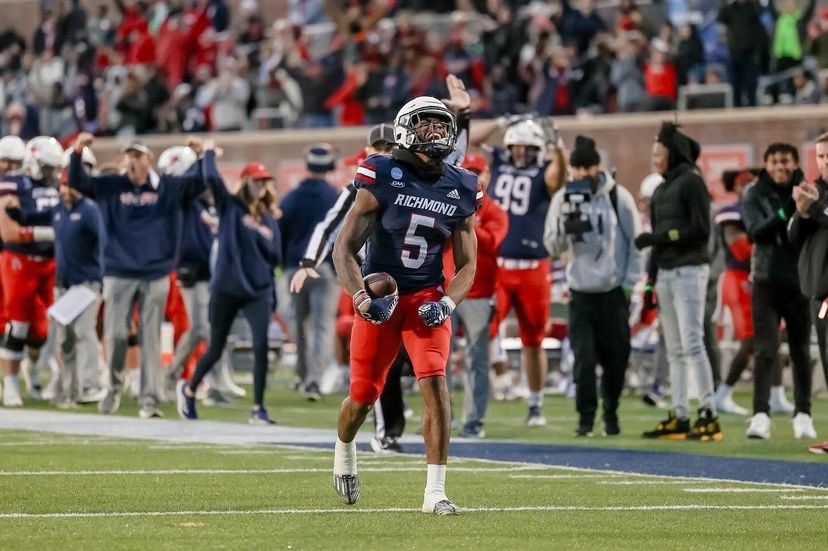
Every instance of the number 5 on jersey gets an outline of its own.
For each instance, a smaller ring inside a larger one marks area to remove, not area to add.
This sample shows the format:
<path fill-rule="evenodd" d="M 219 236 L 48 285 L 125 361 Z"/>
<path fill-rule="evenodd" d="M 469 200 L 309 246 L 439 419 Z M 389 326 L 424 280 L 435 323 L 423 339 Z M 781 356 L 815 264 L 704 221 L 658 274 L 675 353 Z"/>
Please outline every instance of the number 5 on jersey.
<path fill-rule="evenodd" d="M 412 214 L 410 222 L 404 240 L 404 247 L 401 253 L 401 259 L 402 263 L 406 268 L 413 269 L 419 269 L 424 263 L 426 259 L 428 251 L 428 245 L 425 237 L 416 233 L 419 227 L 433 228 L 435 225 L 435 218 L 418 214 Z"/>

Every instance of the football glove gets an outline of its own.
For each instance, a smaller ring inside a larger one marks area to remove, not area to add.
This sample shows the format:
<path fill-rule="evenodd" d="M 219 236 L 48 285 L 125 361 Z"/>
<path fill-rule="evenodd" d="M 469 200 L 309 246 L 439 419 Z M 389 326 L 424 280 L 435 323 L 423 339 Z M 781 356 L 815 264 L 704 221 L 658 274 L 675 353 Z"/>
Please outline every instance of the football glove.
<path fill-rule="evenodd" d="M 455 305 L 451 298 L 445 296 L 439 301 L 424 302 L 418 309 L 418 314 L 427 327 L 436 327 L 443 324 L 451 315 L 455 307 Z"/>
<path fill-rule="evenodd" d="M 399 296 L 397 293 L 381 298 L 371 299 L 368 293 L 365 289 L 361 289 L 353 295 L 353 303 L 355 312 L 367 321 L 376 324 L 381 324 L 386 322 L 391 318 L 399 300 Z"/>

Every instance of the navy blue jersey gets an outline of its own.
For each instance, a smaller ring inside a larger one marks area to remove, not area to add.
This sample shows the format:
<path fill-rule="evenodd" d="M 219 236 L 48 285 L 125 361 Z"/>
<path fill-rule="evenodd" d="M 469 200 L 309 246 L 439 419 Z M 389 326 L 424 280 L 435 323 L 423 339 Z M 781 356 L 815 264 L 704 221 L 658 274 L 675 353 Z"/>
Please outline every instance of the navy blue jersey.
<path fill-rule="evenodd" d="M 178 266 L 187 266 L 195 270 L 198 275 L 198 280 L 208 280 L 210 275 L 210 252 L 218 230 L 218 216 L 215 208 L 198 196 L 183 209 L 183 217 L 180 252 Z"/>
<path fill-rule="evenodd" d="M 82 198 L 69 209 L 62 203 L 52 209 L 53 214 L 52 221 L 55 233 L 56 278 L 59 285 L 69 287 L 86 282 L 101 282 L 103 275 L 103 253 L 105 245 L 105 231 L 102 215 L 97 203 L 87 198 Z"/>
<path fill-rule="evenodd" d="M 729 247 L 727 247 L 724 235 L 724 227 L 730 224 L 734 225 L 740 230 L 746 233 L 746 228 L 744 224 L 742 216 L 741 203 L 735 203 L 721 208 L 715 216 L 714 220 L 719 229 L 721 241 L 724 250 L 725 264 L 728 269 L 734 269 L 750 273 L 751 269 L 750 259 L 740 261 L 735 258 Z"/>
<path fill-rule="evenodd" d="M 387 155 L 372 155 L 359 164 L 354 183 L 357 188 L 368 190 L 380 204 L 377 221 L 367 243 L 367 255 L 362 267 L 363 275 L 378 272 L 386 272 L 396 280 L 400 294 L 409 293 L 439 285 L 443 282 L 443 252 L 447 239 L 464 219 L 473 215 L 482 196 L 476 176 L 470 172 L 444 163 L 443 175 L 433 181 L 418 176 L 412 167 Z"/>
<path fill-rule="evenodd" d="M 46 215 L 47 220 L 52 209 L 60 202 L 58 190 L 52 187 L 36 186 L 29 177 L 21 175 L 5 175 L 0 183 L 0 195 L 16 195 L 19 201 L 21 213 L 26 216 Z M 29 242 L 27 243 L 5 243 L 5 249 L 23 254 L 50 257 L 54 256 L 54 242 Z M 49 225 L 47 221 L 42 225 Z"/>
<path fill-rule="evenodd" d="M 505 258 L 524 259 L 543 259 L 549 256 L 543 242 L 544 225 L 551 198 L 545 183 L 545 172 L 549 163 L 522 168 L 517 167 L 509 162 L 507 150 L 495 147 L 491 167 L 491 182 L 488 188 L 488 193 L 507 213 L 509 222 L 507 235 L 500 248 L 500 256 Z"/>

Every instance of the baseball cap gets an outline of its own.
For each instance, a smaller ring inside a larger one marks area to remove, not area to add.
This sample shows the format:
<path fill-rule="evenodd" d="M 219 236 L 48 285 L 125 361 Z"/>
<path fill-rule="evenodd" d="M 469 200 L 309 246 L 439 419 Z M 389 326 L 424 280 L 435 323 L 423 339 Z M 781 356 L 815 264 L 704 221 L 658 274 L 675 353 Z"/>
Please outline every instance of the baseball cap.
<path fill-rule="evenodd" d="M 259 162 L 251 162 L 244 167 L 241 173 L 241 177 L 255 180 L 268 179 L 273 179 L 273 178 L 266 166 Z"/>
<path fill-rule="evenodd" d="M 489 169 L 489 165 L 487 160 L 484 155 L 474 152 L 466 154 L 462 163 L 462 167 L 477 174 L 481 174 Z"/>
<path fill-rule="evenodd" d="M 368 137 L 368 146 L 373 146 L 381 141 L 389 144 L 395 144 L 394 127 L 390 124 L 382 123 L 371 128 Z"/>
<path fill-rule="evenodd" d="M 325 143 L 311 145 L 305 152 L 305 159 L 308 170 L 312 172 L 322 173 L 334 170 L 336 158 L 332 146 Z"/>
<path fill-rule="evenodd" d="M 130 143 L 123 147 L 122 153 L 126 153 L 130 151 L 136 151 L 147 155 L 152 156 L 152 152 L 147 146 L 140 142 L 135 141 Z"/>

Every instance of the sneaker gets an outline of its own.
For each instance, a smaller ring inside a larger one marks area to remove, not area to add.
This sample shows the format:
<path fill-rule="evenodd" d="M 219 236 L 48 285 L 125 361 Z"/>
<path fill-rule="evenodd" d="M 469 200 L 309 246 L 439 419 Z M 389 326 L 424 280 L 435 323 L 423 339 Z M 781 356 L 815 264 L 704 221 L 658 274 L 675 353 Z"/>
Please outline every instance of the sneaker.
<path fill-rule="evenodd" d="M 432 505 L 424 503 L 422 508 L 422 512 L 443 516 L 454 516 L 460 514 L 459 510 L 449 499 L 443 499 Z"/>
<path fill-rule="evenodd" d="M 527 427 L 543 427 L 547 425 L 547 420 L 542 414 L 541 408 L 538 406 L 530 406 L 528 411 L 527 422 Z"/>
<path fill-rule="evenodd" d="M 158 419 L 163 418 L 163 414 L 160 409 L 154 406 L 145 406 L 141 407 L 138 414 L 141 419 Z"/>
<path fill-rule="evenodd" d="M 22 407 L 23 405 L 18 386 L 7 381 L 3 388 L 3 407 Z"/>
<path fill-rule="evenodd" d="M 55 400 L 53 404 L 57 409 L 62 410 L 70 410 L 79 408 L 78 404 L 70 399 L 66 398 Z"/>
<path fill-rule="evenodd" d="M 578 428 L 575 430 L 574 435 L 576 437 L 593 437 L 593 421 L 581 418 L 579 422 Z"/>
<path fill-rule="evenodd" d="M 360 493 L 360 485 L 358 475 L 338 475 L 334 473 L 333 478 L 333 484 L 335 490 L 344 503 L 350 505 L 354 504 L 358 500 Z"/>
<path fill-rule="evenodd" d="M 660 385 L 654 384 L 649 391 L 646 392 L 642 398 L 642 400 L 647 406 L 656 407 L 660 409 L 668 407 L 664 398 L 664 393 Z"/>
<path fill-rule="evenodd" d="M 76 401 L 79 404 L 86 404 L 97 403 L 104 399 L 108 394 L 107 390 L 103 388 L 96 389 L 86 389 Z"/>
<path fill-rule="evenodd" d="M 374 452 L 385 455 L 397 453 L 402 453 L 403 449 L 396 437 L 386 436 L 381 438 L 376 436 L 371 441 L 371 447 Z"/>
<path fill-rule="evenodd" d="M 188 383 L 184 380 L 180 380 L 176 386 L 176 404 L 179 415 L 182 419 L 189 420 L 197 420 L 196 401 L 194 396 L 192 397 L 185 394 L 185 388 Z"/>
<path fill-rule="evenodd" d="M 318 384 L 316 382 L 312 382 L 305 386 L 302 392 L 305 397 L 308 401 L 315 402 L 321 400 L 321 395 Z"/>
<path fill-rule="evenodd" d="M 655 429 L 651 431 L 646 431 L 642 433 L 642 437 L 646 438 L 674 440 L 683 440 L 687 438 L 687 435 L 690 431 L 690 423 L 689 419 L 677 419 L 671 410 L 668 414 L 668 418 L 658 423 Z"/>
<path fill-rule="evenodd" d="M 19 372 L 20 375 L 23 380 L 27 394 L 34 400 L 43 400 L 43 388 L 39 372 L 36 367 L 36 363 L 27 356 L 21 361 Z"/>
<path fill-rule="evenodd" d="M 722 383 L 716 393 L 715 398 L 715 403 L 717 411 L 719 412 L 743 416 L 748 416 L 750 412 L 745 408 L 739 405 L 733 400 L 732 393 L 732 388 Z"/>
<path fill-rule="evenodd" d="M 277 423 L 269 417 L 267 410 L 263 407 L 254 408 L 251 412 L 251 415 L 249 419 L 249 424 L 259 426 L 269 426 L 274 425 Z"/>
<path fill-rule="evenodd" d="M 809 452 L 817 454 L 828 454 L 828 441 L 812 445 L 808 447 Z"/>
<path fill-rule="evenodd" d="M 105 414 L 112 414 L 116 412 L 120 406 L 121 396 L 119 391 L 113 390 L 109 390 L 106 395 L 98 404 L 98 412 Z"/>
<path fill-rule="evenodd" d="M 817 439 L 817 434 L 814 427 L 812 417 L 808 414 L 800 411 L 792 420 L 795 439 Z"/>
<path fill-rule="evenodd" d="M 770 410 L 770 414 L 793 414 L 795 410 L 795 406 L 789 402 L 786 396 L 784 386 L 771 387 Z"/>
<path fill-rule="evenodd" d="M 226 385 L 229 392 L 234 396 L 238 398 L 245 397 L 247 394 L 245 389 L 241 387 L 234 383 L 231 383 Z"/>
<path fill-rule="evenodd" d="M 485 437 L 485 433 L 482 422 L 470 422 L 465 424 L 464 425 L 459 434 L 460 437 L 476 439 L 481 439 Z"/>
<path fill-rule="evenodd" d="M 620 435 L 621 432 L 617 416 L 608 416 L 608 415 L 604 417 L 604 429 L 603 436 L 615 436 Z"/>
<path fill-rule="evenodd" d="M 751 419 L 750 425 L 746 432 L 746 436 L 751 439 L 769 439 L 771 430 L 771 420 L 767 413 L 756 413 Z"/>
<path fill-rule="evenodd" d="M 223 393 L 213 388 L 207 390 L 207 396 L 202 401 L 202 405 L 209 407 L 217 406 L 220 407 L 229 407 L 234 405 L 234 402 L 227 396 Z"/>
<path fill-rule="evenodd" d="M 723 440 L 723 433 L 717 418 L 709 409 L 703 408 L 699 410 L 699 416 L 687 436 L 688 439 L 705 442 L 712 441 L 718 442 Z"/>

